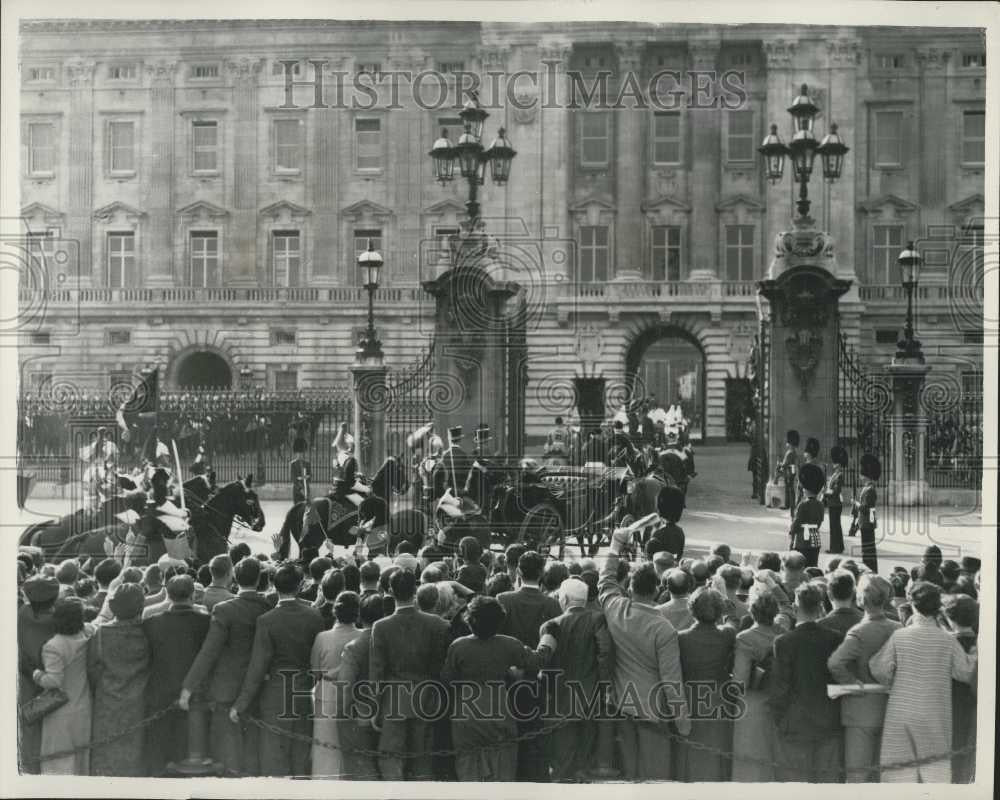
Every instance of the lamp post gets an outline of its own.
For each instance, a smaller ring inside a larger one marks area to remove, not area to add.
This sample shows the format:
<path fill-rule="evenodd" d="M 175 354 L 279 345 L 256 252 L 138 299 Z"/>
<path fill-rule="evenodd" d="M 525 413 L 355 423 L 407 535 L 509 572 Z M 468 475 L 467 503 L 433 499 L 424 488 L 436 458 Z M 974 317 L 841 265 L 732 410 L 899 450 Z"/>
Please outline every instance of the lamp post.
<path fill-rule="evenodd" d="M 461 177 L 466 179 L 468 186 L 468 197 L 466 203 L 468 219 L 464 226 L 469 234 L 478 227 L 480 212 L 478 197 L 478 187 L 484 184 L 487 166 L 496 185 L 504 185 L 509 178 L 511 163 L 516 153 L 506 135 L 505 129 L 501 127 L 489 148 L 484 148 L 482 142 L 483 126 L 490 114 L 480 106 L 477 93 L 472 92 L 459 114 L 464 126 L 464 131 L 455 145 L 448 139 L 446 130 L 442 130 L 442 136 L 435 141 L 429 154 L 433 160 L 435 180 L 444 185 L 453 180 L 457 163 Z"/>
<path fill-rule="evenodd" d="M 782 179 L 785 159 L 790 156 L 792 160 L 794 179 L 800 186 L 796 207 L 800 220 L 807 221 L 811 204 L 808 197 L 808 184 L 812 174 L 816 155 L 821 157 L 823 177 L 832 184 L 841 177 L 844 155 L 850 150 L 839 137 L 837 124 L 831 123 L 829 133 L 818 143 L 813 131 L 815 117 L 820 110 L 809 97 L 807 84 L 802 84 L 800 93 L 787 110 L 793 119 L 794 131 L 790 144 L 786 145 L 778 134 L 777 125 L 771 124 L 770 131 L 758 149 L 763 157 L 766 176 L 773 185 Z"/>
<path fill-rule="evenodd" d="M 897 343 L 896 359 L 907 359 L 923 364 L 924 358 L 920 341 L 914 337 L 913 312 L 913 298 L 919 279 L 919 273 L 922 259 L 912 240 L 899 255 L 897 261 L 900 267 L 901 277 L 901 284 L 907 296 L 907 308 L 902 337 Z"/>
<path fill-rule="evenodd" d="M 380 271 L 383 265 L 383 260 L 380 254 L 374 250 L 373 243 L 369 238 L 367 249 L 359 255 L 357 262 L 364 280 L 364 287 L 368 294 L 368 307 L 367 326 L 364 338 L 358 351 L 358 356 L 363 360 L 381 360 L 383 355 L 381 345 L 374 326 L 374 295 L 379 285 Z"/>

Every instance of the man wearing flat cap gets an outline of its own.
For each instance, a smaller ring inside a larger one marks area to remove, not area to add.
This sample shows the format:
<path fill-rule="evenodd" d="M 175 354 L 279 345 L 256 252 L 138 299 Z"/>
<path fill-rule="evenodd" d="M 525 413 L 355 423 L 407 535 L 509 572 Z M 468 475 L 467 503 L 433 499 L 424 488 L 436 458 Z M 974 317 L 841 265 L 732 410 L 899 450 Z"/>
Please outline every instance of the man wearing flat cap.
<path fill-rule="evenodd" d="M 35 697 L 41 690 L 34 681 L 32 676 L 35 670 L 43 667 L 41 655 L 42 647 L 55 633 L 55 623 L 53 617 L 53 607 L 59 593 L 59 584 L 55 577 L 38 574 L 26 578 L 21 589 L 28 603 L 17 611 L 17 636 L 19 669 L 18 682 L 18 704 L 22 705 Z M 22 771 L 31 774 L 38 774 L 40 770 L 38 759 L 40 753 L 42 719 L 30 725 L 20 724 L 20 756 Z"/>

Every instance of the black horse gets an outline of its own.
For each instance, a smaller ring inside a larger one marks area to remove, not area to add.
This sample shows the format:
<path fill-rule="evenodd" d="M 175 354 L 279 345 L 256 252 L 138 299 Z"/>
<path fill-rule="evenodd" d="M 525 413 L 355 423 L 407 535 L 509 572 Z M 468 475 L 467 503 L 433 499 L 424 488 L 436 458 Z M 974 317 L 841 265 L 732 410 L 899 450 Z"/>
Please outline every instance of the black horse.
<path fill-rule="evenodd" d="M 101 528 L 114 527 L 120 524 L 118 515 L 136 505 L 138 498 L 145 499 L 145 492 L 138 490 L 110 497 L 97 510 L 91 511 L 82 508 L 57 520 L 49 520 L 28 526 L 19 539 L 19 546 L 32 546 L 41 549 L 46 558 L 50 559 L 60 552 L 69 540 L 79 540 L 80 536 Z"/>
<path fill-rule="evenodd" d="M 239 519 L 254 531 L 261 531 L 265 525 L 265 517 L 256 492 L 252 490 L 253 474 L 225 485 L 207 499 L 202 507 L 191 508 L 190 527 L 187 534 L 188 546 L 197 564 L 208 563 L 214 556 L 228 552 L 230 531 L 235 519 Z M 168 549 L 164 541 L 165 527 L 155 516 L 147 513 L 136 527 L 136 537 L 130 553 L 130 562 L 137 565 L 156 562 Z"/>
<path fill-rule="evenodd" d="M 357 507 L 344 496 L 330 494 L 295 504 L 287 513 L 280 532 L 274 536 L 275 550 L 282 559 L 287 558 L 291 539 L 295 540 L 301 552 L 310 549 L 319 549 L 327 539 L 340 546 L 351 546 L 358 540 L 352 530 L 358 523 Z M 393 496 L 403 494 L 409 489 L 409 479 L 402 460 L 394 456 L 388 456 L 372 479 L 370 497 L 380 499 L 385 505 L 385 517 L 389 519 L 390 545 L 394 544 L 392 525 L 394 516 L 388 512 Z"/>

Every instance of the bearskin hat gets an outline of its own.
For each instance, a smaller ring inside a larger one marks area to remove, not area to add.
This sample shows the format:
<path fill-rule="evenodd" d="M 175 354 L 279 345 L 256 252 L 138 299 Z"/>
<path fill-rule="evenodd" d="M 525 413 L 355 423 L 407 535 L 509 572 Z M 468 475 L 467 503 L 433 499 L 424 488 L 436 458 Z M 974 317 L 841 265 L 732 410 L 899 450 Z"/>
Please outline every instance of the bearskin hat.
<path fill-rule="evenodd" d="M 810 463 L 802 465 L 799 470 L 798 481 L 806 491 L 817 495 L 822 489 L 825 483 L 825 474 L 822 468 L 816 464 Z"/>
<path fill-rule="evenodd" d="M 657 497 L 657 510 L 660 516 L 669 521 L 674 523 L 678 522 L 681 517 L 685 504 L 685 497 L 683 492 L 678 488 L 674 486 L 665 486 L 659 493 Z"/>
<path fill-rule="evenodd" d="M 860 471 L 862 475 L 876 481 L 880 479 L 882 468 L 879 459 L 873 454 L 867 453 L 861 456 L 860 467 Z"/>
<path fill-rule="evenodd" d="M 830 455 L 831 463 L 842 466 L 846 466 L 848 461 L 848 453 L 845 447 L 838 445 L 831 448 Z"/>

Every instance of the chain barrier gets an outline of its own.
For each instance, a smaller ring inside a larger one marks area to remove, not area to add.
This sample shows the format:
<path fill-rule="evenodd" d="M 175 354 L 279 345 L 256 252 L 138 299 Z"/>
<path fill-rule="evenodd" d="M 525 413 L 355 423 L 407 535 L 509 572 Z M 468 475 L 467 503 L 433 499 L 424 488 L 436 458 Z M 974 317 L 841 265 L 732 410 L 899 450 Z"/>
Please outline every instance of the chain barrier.
<path fill-rule="evenodd" d="M 564 718 L 531 731 L 475 746 L 424 751 L 387 751 L 362 748 L 345 748 L 334 743 L 291 731 L 244 713 L 241 719 L 267 732 L 306 744 L 331 750 L 349 752 L 353 755 L 380 758 L 400 758 L 453 757 L 458 755 L 489 750 L 536 739 L 575 721 L 573 718 Z M 887 764 L 875 764 L 865 767 L 814 767 L 815 772 L 839 778 L 858 773 L 884 772 L 918 767 L 975 752 L 977 745 L 972 744 L 948 752 Z M 28 759 L 22 759 L 22 763 L 32 764 L 69 757 L 114 742 L 148 726 L 178 708 L 175 702 L 163 709 L 118 732 L 87 744 Z M 686 747 L 719 756 L 727 760 L 767 767 L 779 771 L 786 769 L 786 765 L 777 761 L 740 755 L 712 745 L 695 741 L 668 730 L 665 735 L 673 741 Z M 237 770 L 226 770 L 234 777 L 248 777 Z M 287 776 L 288 777 L 343 777 L 339 776 L 308 776 Z"/>

